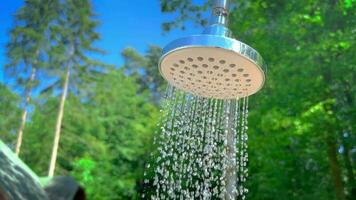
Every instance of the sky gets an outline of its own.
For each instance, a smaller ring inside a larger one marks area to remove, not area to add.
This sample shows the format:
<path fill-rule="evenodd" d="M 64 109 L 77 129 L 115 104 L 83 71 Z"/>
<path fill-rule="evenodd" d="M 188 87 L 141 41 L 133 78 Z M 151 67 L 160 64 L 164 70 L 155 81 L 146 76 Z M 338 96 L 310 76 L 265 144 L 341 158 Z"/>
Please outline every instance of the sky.
<path fill-rule="evenodd" d="M 120 54 L 125 47 L 133 47 L 143 54 L 147 49 L 149 45 L 157 45 L 162 47 L 171 41 L 178 38 L 193 34 L 197 34 L 201 32 L 202 28 L 193 26 L 188 24 L 185 31 L 175 29 L 167 33 L 163 33 L 161 26 L 162 23 L 172 20 L 175 17 L 171 14 L 164 14 L 160 12 L 160 4 L 159 0 L 92 0 L 94 10 L 100 23 L 97 31 L 101 36 L 101 40 L 94 45 L 106 51 L 106 55 L 100 56 L 99 59 L 109 64 L 113 64 L 117 66 L 123 65 L 123 60 Z M 5 46 L 9 39 L 9 32 L 13 23 L 13 14 L 23 5 L 23 1 L 17 0 L 2 0 L 0 7 L 0 82 L 4 83 L 6 78 L 3 72 L 3 67 L 7 61 L 5 54 Z"/>

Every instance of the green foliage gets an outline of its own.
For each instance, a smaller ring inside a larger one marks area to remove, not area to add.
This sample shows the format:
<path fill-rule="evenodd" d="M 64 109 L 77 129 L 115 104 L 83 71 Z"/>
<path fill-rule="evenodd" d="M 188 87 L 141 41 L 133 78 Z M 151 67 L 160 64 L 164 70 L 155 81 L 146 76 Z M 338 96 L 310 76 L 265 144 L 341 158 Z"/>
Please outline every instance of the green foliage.
<path fill-rule="evenodd" d="M 265 87 L 255 96 L 251 97 L 249 132 L 250 174 L 249 185 L 250 192 L 248 199 L 344 199 L 342 192 L 351 200 L 356 194 L 354 175 L 356 170 L 352 163 L 355 155 L 350 150 L 355 148 L 355 106 L 356 93 L 355 60 L 354 55 L 356 44 L 354 30 L 356 26 L 356 8 L 351 1 L 268 1 L 264 0 L 252 1 L 244 1 L 234 0 L 234 9 L 230 12 L 229 27 L 237 38 L 252 46 L 262 54 L 268 65 L 267 81 Z M 176 6 L 176 12 L 182 13 L 182 9 L 189 11 L 191 4 L 186 4 L 189 8 Z M 192 20 L 186 16 L 180 16 L 187 20 Z M 177 17 L 177 22 L 183 20 Z M 340 185 L 337 180 L 343 180 Z M 344 149 L 338 153 L 339 149 Z"/>
<path fill-rule="evenodd" d="M 162 77 L 157 69 L 159 60 L 161 55 L 162 49 L 159 47 L 151 45 L 145 55 L 140 55 L 135 49 L 131 48 L 127 48 L 122 51 L 122 55 L 125 60 L 125 64 L 124 68 L 126 73 L 135 78 L 140 86 L 140 91 L 144 91 L 146 90 L 150 91 L 152 97 L 152 101 L 158 104 L 160 100 L 161 95 L 166 87 L 166 82 Z"/>
<path fill-rule="evenodd" d="M 57 170 L 57 174 L 71 174 L 84 185 L 90 199 L 100 199 L 104 197 L 108 199 L 135 199 L 142 180 L 144 163 L 148 161 L 148 156 L 156 121 L 158 116 L 157 108 L 149 102 L 148 92 L 137 96 L 138 88 L 134 79 L 124 75 L 122 71 L 114 71 L 98 76 L 97 81 L 93 82 L 89 97 L 70 94 L 66 103 L 66 111 L 63 122 Z M 51 143 L 40 143 L 36 141 L 51 141 L 53 137 L 52 131 L 54 127 L 55 117 L 52 113 L 57 106 L 58 100 L 49 100 L 43 105 L 39 105 L 33 115 L 33 120 L 29 123 L 25 140 L 23 156 L 26 162 L 36 172 L 42 175 L 46 174 L 50 154 Z"/>
<path fill-rule="evenodd" d="M 52 43 L 48 56 L 52 66 L 50 70 L 51 74 L 63 80 L 67 70 L 71 71 L 69 89 L 78 92 L 85 91 L 85 86 L 89 85 L 92 80 L 96 78 L 96 75 L 102 73 L 109 65 L 103 63 L 92 58 L 93 54 L 100 54 L 105 53 L 92 45 L 101 38 L 95 30 L 99 24 L 95 17 L 89 0 L 77 1 L 68 0 L 59 2 L 57 10 L 58 17 L 51 23 L 50 30 L 50 38 Z M 52 91 L 58 88 L 59 84 L 51 86 Z"/>
<path fill-rule="evenodd" d="M 203 12 L 207 10 L 211 4 L 213 0 L 207 0 L 205 3 L 201 4 L 197 4 L 190 0 L 161 0 L 161 10 L 162 12 L 173 13 L 178 13 L 176 18 L 174 20 L 167 22 L 163 22 L 162 27 L 163 31 L 170 31 L 170 30 L 175 28 L 179 28 L 184 30 L 186 27 L 185 21 L 190 20 L 198 24 L 203 26 L 207 24 L 208 20 L 204 18 Z"/>
<path fill-rule="evenodd" d="M 18 126 L 20 118 L 20 111 L 18 107 L 20 98 L 15 94 L 9 90 L 6 86 L 0 83 L 0 137 L 2 141 L 11 147 L 15 144 L 16 132 L 16 130 Z"/>
<path fill-rule="evenodd" d="M 48 62 L 47 54 L 50 46 L 49 33 L 49 25 L 56 16 L 56 13 L 57 1 L 49 0 L 29 0 L 15 13 L 14 20 L 15 25 L 10 32 L 10 40 L 7 45 L 7 50 L 6 54 L 10 62 L 5 67 L 5 71 L 9 76 L 16 77 L 17 88 L 33 88 L 34 86 L 38 86 L 38 81 L 30 80 L 29 82 L 31 69 L 36 69 L 43 72 L 46 67 L 48 67 Z"/>
<path fill-rule="evenodd" d="M 81 183 L 84 188 L 86 188 L 86 190 L 88 194 L 92 194 L 95 192 L 95 188 L 90 187 L 94 184 L 93 183 L 95 178 L 93 175 L 93 170 L 95 169 L 96 165 L 95 161 L 89 158 L 83 158 L 76 160 L 73 164 L 73 169 L 71 174 L 79 180 L 81 180 Z"/>

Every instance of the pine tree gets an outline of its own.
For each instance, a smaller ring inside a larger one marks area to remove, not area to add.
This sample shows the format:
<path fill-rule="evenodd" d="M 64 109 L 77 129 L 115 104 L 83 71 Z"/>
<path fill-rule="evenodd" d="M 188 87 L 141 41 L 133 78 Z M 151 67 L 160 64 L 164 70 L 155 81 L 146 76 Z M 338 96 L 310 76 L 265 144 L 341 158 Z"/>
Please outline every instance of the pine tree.
<path fill-rule="evenodd" d="M 62 82 L 60 100 L 55 129 L 55 134 L 51 158 L 48 175 L 53 177 L 56 161 L 60 137 L 64 111 L 64 107 L 68 91 L 71 90 L 76 93 L 81 92 L 81 88 L 85 87 L 95 74 L 106 70 L 97 66 L 107 66 L 103 64 L 91 59 L 86 55 L 89 53 L 102 53 L 102 51 L 93 47 L 92 43 L 99 39 L 99 35 L 95 32 L 98 22 L 93 19 L 94 15 L 92 10 L 90 1 L 86 0 L 78 1 L 72 0 L 60 1 L 59 7 L 61 12 L 56 22 L 51 28 L 51 32 L 53 43 L 56 44 L 52 46 L 50 57 L 51 63 L 57 67 L 53 69 L 54 73 L 58 70 L 63 73 L 60 78 Z"/>
<path fill-rule="evenodd" d="M 10 34 L 10 40 L 7 46 L 7 56 L 10 61 L 5 70 L 12 76 L 17 77 L 17 87 L 20 87 L 24 89 L 24 102 L 20 125 L 17 132 L 16 154 L 19 155 L 21 148 L 23 135 L 28 113 L 28 109 L 31 99 L 31 92 L 38 84 L 36 80 L 36 75 L 38 70 L 42 70 L 46 65 L 46 52 L 49 46 L 49 41 L 48 39 L 49 35 L 48 28 L 50 23 L 54 17 L 55 13 L 53 11 L 56 6 L 56 1 L 52 0 L 27 0 L 22 8 L 17 11 L 15 15 L 15 25 Z"/>
<path fill-rule="evenodd" d="M 140 86 L 140 92 L 143 92 L 145 90 L 149 90 L 151 94 L 151 99 L 157 106 L 159 103 L 159 101 L 164 89 L 166 88 L 166 82 L 161 76 L 157 67 L 162 51 L 161 47 L 151 45 L 144 56 L 140 54 L 133 48 L 125 48 L 121 53 L 124 59 L 125 63 L 124 69 L 127 74 L 136 78 L 137 82 Z"/>

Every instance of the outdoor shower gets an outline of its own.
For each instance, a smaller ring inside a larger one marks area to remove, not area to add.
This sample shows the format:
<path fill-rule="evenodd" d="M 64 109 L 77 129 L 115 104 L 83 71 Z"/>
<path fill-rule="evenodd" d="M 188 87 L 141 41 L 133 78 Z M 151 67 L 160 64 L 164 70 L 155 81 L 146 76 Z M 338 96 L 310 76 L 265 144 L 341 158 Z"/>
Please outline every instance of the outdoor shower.
<path fill-rule="evenodd" d="M 265 80 L 263 59 L 255 49 L 231 37 L 231 32 L 227 27 L 229 8 L 227 0 L 216 0 L 213 5 L 211 24 L 204 30 L 203 34 L 190 36 L 173 41 L 164 48 L 159 63 L 159 69 L 162 76 L 170 83 L 166 93 L 166 103 L 161 113 L 163 117 L 160 121 L 160 132 L 155 138 L 155 143 L 158 147 L 158 156 L 151 168 L 154 172 L 154 177 L 150 180 L 146 178 L 145 182 L 150 188 L 154 188 L 154 192 L 144 194 L 142 198 L 159 199 L 245 199 L 248 192 L 246 182 L 248 175 L 248 137 L 247 133 L 248 125 L 248 97 L 261 89 Z"/>
<path fill-rule="evenodd" d="M 264 83 L 265 77 L 262 68 L 263 64 L 263 60 L 259 53 L 251 47 L 235 39 L 231 38 L 231 31 L 226 27 L 228 22 L 229 5 L 228 0 L 215 0 L 212 12 L 212 18 L 209 26 L 204 30 L 203 34 L 190 36 L 178 39 L 170 43 L 163 49 L 163 53 L 159 63 L 159 69 L 163 77 L 172 85 L 180 89 L 200 96 L 221 99 L 231 99 L 248 96 L 253 94 L 260 90 Z"/>

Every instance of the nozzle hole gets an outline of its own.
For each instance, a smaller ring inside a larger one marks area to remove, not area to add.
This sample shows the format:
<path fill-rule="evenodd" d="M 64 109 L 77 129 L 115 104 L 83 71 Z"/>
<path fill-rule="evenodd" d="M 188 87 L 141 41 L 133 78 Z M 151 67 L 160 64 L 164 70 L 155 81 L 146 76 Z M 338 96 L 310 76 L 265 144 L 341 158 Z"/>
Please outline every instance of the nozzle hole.
<path fill-rule="evenodd" d="M 192 60 L 194 59 L 189 57 L 186 59 L 190 62 L 194 61 Z"/>
<path fill-rule="evenodd" d="M 246 82 L 251 82 L 251 79 L 246 79 Z"/>
<path fill-rule="evenodd" d="M 179 60 L 179 61 L 181 64 L 185 64 L 185 61 L 183 60 Z"/>
<path fill-rule="evenodd" d="M 248 74 L 243 74 L 244 77 L 248 77 L 250 75 Z"/>
<path fill-rule="evenodd" d="M 175 63 L 172 65 L 175 67 L 179 67 L 179 65 Z"/>
<path fill-rule="evenodd" d="M 240 68 L 236 71 L 241 72 L 245 71 L 244 70 L 243 68 Z"/>
<path fill-rule="evenodd" d="M 202 71 L 198 71 L 198 74 L 202 74 L 203 72 Z"/>
<path fill-rule="evenodd" d="M 225 64 L 227 62 L 224 60 L 220 60 L 219 63 L 221 64 Z"/>
<path fill-rule="evenodd" d="M 232 74 L 232 77 L 236 77 L 238 75 L 236 74 Z"/>
<path fill-rule="evenodd" d="M 213 66 L 213 67 L 215 70 L 219 69 L 219 66 L 215 66 L 217 65 Z"/>
<path fill-rule="evenodd" d="M 198 69 L 198 65 L 194 64 L 191 66 L 196 69 L 197 67 Z"/>
<path fill-rule="evenodd" d="M 207 68 L 209 66 L 206 64 L 201 65 L 205 68 Z"/>
<path fill-rule="evenodd" d="M 233 68 L 237 65 L 233 64 L 228 65 L 232 68 Z"/>
<path fill-rule="evenodd" d="M 227 69 L 222 70 L 226 73 L 228 73 L 230 71 Z"/>
<path fill-rule="evenodd" d="M 203 61 L 203 57 L 198 57 L 196 58 L 200 61 Z"/>
<path fill-rule="evenodd" d="M 216 60 L 214 58 L 210 58 L 208 59 L 210 62 L 214 62 Z"/>

